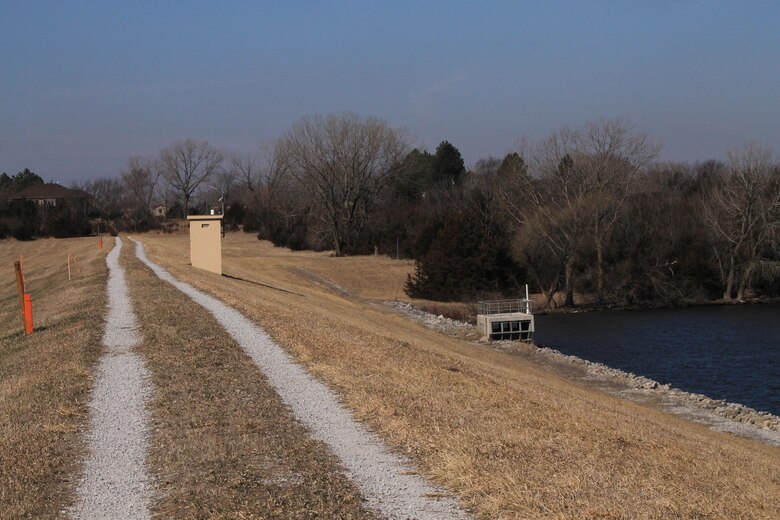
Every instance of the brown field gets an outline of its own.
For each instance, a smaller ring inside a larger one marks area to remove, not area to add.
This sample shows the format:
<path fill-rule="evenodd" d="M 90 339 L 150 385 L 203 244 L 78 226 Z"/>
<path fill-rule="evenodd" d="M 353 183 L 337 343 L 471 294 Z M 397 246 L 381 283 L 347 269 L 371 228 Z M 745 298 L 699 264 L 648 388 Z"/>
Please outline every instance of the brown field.
<path fill-rule="evenodd" d="M 621 400 L 572 382 L 551 371 L 525 360 L 439 334 L 392 312 L 374 300 L 403 299 L 402 284 L 412 264 L 381 257 L 333 258 L 321 253 L 293 253 L 256 240 L 252 235 L 229 234 L 225 241 L 224 272 L 256 283 L 221 277 L 190 268 L 186 237 L 182 235 L 142 235 L 149 256 L 181 279 L 215 295 L 257 321 L 310 370 L 337 390 L 357 416 L 379 432 L 392 447 L 411 456 L 425 473 L 458 494 L 462 501 L 484 518 L 780 518 L 780 449 L 717 432 L 644 406 Z"/>
<path fill-rule="evenodd" d="M 30 242 L 0 241 L 0 518 L 34 518 L 58 516 L 72 501 L 74 490 L 73 482 L 84 448 L 81 435 L 87 421 L 87 404 L 92 383 L 92 372 L 101 350 L 107 269 L 103 253 L 111 248 L 111 240 L 106 240 L 104 251 L 98 251 L 96 238 L 62 240 L 39 240 Z M 33 298 L 35 333 L 28 337 L 23 335 L 13 264 L 21 252 L 24 256 L 27 287 Z M 69 251 L 78 258 L 81 275 L 74 268 L 74 280 L 68 282 L 66 262 Z"/>

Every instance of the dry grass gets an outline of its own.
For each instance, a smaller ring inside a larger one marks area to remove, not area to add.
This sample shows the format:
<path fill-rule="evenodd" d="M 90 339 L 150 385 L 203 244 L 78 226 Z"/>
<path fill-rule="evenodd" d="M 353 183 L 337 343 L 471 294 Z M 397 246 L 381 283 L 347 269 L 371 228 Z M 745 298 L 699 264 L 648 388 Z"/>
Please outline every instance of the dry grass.
<path fill-rule="evenodd" d="M 711 431 L 703 427 L 581 386 L 530 362 L 438 334 L 366 300 L 394 298 L 399 282 L 397 272 L 409 268 L 405 264 L 387 270 L 373 258 L 338 259 L 316 254 L 282 251 L 243 235 L 227 235 L 224 270 L 305 294 L 305 298 L 189 268 L 186 236 L 143 236 L 151 257 L 169 268 L 175 275 L 219 297 L 257 321 L 308 368 L 338 390 L 359 418 L 373 426 L 394 448 L 409 454 L 432 479 L 456 491 L 464 502 L 485 518 L 780 518 L 780 450 L 751 441 Z M 347 289 L 353 296 L 347 298 L 293 270 L 300 266 Z M 370 285 L 363 280 L 366 271 L 373 271 Z"/>
<path fill-rule="evenodd" d="M 153 431 L 149 461 L 152 472 L 160 477 L 157 483 L 159 499 L 154 508 L 155 516 L 162 518 L 372 518 L 371 514 L 362 508 L 361 499 L 353 484 L 340 470 L 335 459 L 321 443 L 311 440 L 302 426 L 296 422 L 249 358 L 208 312 L 167 283 L 163 283 L 136 259 L 131 244 L 121 253 L 135 310 L 141 323 L 144 341 L 140 350 L 151 372 L 155 393 L 151 405 Z"/>
<path fill-rule="evenodd" d="M 388 299 L 409 300 L 403 290 L 407 275 L 413 271 L 413 261 L 407 260 L 396 261 L 385 256 L 369 256 L 336 258 L 325 252 L 293 252 L 287 249 L 274 247 L 268 242 L 260 242 L 252 234 L 230 234 L 230 240 L 226 241 L 223 253 L 223 259 L 231 259 L 226 265 L 225 272 L 229 274 L 247 275 L 271 284 L 288 283 L 298 286 L 305 275 L 299 270 L 306 270 L 336 285 L 337 293 L 339 288 L 351 294 L 358 295 L 362 298 L 375 300 Z M 188 247 L 188 238 L 186 234 L 170 235 L 172 241 L 179 247 Z M 251 249 L 262 247 L 263 262 L 259 263 L 256 256 L 246 256 L 247 248 Z"/>
<path fill-rule="evenodd" d="M 107 274 L 103 251 L 98 251 L 96 239 L 78 239 L 62 240 L 49 239 L 30 242 L 0 241 L 0 469 L 0 518 L 33 518 L 58 516 L 72 501 L 79 461 L 84 449 L 82 432 L 87 420 L 89 392 L 93 382 L 93 369 L 101 351 L 102 317 L 105 311 L 105 284 Z M 33 298 L 35 333 L 28 337 L 23 336 L 13 264 L 24 253 L 27 287 Z M 80 264 L 81 274 L 68 283 L 66 264 L 68 252 L 75 254 Z M 105 252 L 112 246 L 107 239 Z"/>
<path fill-rule="evenodd" d="M 441 302 L 418 300 L 413 300 L 415 307 L 418 309 L 431 314 L 469 323 L 476 324 L 476 319 L 478 310 L 476 303 L 448 302 Z"/>

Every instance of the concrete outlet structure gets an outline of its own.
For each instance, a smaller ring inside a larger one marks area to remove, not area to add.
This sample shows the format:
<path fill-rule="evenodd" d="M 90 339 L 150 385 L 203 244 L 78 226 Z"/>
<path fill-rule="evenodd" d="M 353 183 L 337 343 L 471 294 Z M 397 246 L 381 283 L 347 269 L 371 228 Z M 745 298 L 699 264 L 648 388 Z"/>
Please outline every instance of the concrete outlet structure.
<path fill-rule="evenodd" d="M 477 328 L 482 334 L 483 340 L 515 340 L 532 341 L 534 332 L 534 317 L 531 313 L 531 305 L 528 299 L 484 301 L 479 302 L 479 308 L 477 318 Z"/>
<path fill-rule="evenodd" d="M 222 271 L 221 244 L 221 225 L 222 215 L 192 215 L 187 217 L 190 229 L 190 242 L 191 264 L 194 267 L 212 272 L 221 275 Z"/>

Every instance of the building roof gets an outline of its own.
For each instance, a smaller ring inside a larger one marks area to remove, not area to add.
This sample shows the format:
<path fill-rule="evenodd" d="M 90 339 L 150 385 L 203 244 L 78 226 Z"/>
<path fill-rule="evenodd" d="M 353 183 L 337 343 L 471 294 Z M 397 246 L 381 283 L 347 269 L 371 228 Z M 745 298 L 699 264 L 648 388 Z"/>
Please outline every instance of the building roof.
<path fill-rule="evenodd" d="M 81 199 L 90 198 L 89 194 L 81 190 L 67 188 L 59 184 L 53 183 L 37 183 L 15 194 L 11 200 L 17 200 L 21 199 L 28 200 L 57 199 Z"/>

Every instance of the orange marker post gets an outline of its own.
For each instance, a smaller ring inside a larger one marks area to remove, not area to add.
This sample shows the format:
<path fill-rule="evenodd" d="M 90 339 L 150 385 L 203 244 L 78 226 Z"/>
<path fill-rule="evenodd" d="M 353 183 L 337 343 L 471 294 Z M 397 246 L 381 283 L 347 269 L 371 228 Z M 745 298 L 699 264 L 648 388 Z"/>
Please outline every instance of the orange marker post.
<path fill-rule="evenodd" d="M 33 333 L 33 326 L 32 303 L 32 299 L 30 294 L 24 294 L 24 323 L 25 333 L 28 335 Z"/>
<path fill-rule="evenodd" d="M 17 261 L 13 263 L 14 265 L 16 276 L 17 287 L 19 296 L 20 308 L 21 313 L 25 330 L 27 330 L 27 323 L 25 311 L 25 299 L 24 284 L 22 278 L 21 262 Z"/>
<path fill-rule="evenodd" d="M 100 250 L 104 249 L 103 248 L 103 244 L 102 237 L 99 237 L 98 245 Z"/>

